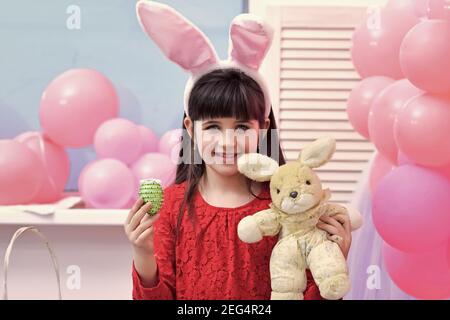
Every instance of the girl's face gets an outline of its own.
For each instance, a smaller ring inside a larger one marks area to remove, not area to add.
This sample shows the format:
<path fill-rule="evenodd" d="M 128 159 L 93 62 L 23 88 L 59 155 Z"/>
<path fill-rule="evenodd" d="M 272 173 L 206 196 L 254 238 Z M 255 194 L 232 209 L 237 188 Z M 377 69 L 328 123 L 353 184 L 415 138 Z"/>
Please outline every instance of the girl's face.
<path fill-rule="evenodd" d="M 267 129 L 271 121 L 267 118 L 263 127 L 260 127 L 259 122 L 255 120 L 241 121 L 234 118 L 216 118 L 205 120 L 198 120 L 193 122 L 188 116 L 185 120 L 185 125 L 191 137 L 194 129 L 195 145 L 202 159 L 206 165 L 220 174 L 229 176 L 234 175 L 239 173 L 237 166 L 237 159 L 240 154 L 257 152 L 258 142 L 264 133 L 261 129 Z"/>

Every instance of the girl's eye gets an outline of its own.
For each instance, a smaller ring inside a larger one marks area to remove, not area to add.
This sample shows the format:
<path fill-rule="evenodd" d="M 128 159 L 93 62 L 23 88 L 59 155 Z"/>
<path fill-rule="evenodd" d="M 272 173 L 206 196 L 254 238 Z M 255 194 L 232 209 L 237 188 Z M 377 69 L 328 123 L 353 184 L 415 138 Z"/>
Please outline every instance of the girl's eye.
<path fill-rule="evenodd" d="M 240 130 L 245 131 L 249 129 L 249 127 L 245 125 L 239 125 L 238 127 L 237 125 L 237 130 Z"/>
<path fill-rule="evenodd" d="M 216 125 L 212 125 L 207 127 L 203 130 L 209 130 L 218 129 L 220 128 Z"/>

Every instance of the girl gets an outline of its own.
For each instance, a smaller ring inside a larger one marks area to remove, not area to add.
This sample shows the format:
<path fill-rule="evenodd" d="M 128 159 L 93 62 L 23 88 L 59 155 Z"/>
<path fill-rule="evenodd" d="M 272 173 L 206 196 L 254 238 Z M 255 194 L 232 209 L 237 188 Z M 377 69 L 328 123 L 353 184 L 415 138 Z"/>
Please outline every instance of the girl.
<path fill-rule="evenodd" d="M 164 189 L 164 202 L 158 214 L 152 217 L 146 214 L 151 205 L 139 199 L 130 211 L 125 223 L 125 231 L 133 247 L 132 277 L 133 281 L 133 299 L 269 299 L 271 293 L 269 263 L 272 249 L 277 241 L 277 237 L 266 237 L 258 243 L 248 244 L 241 241 L 237 234 L 237 225 L 242 218 L 269 207 L 270 199 L 269 183 L 252 182 L 237 170 L 236 160 L 239 153 L 262 152 L 259 146 L 267 146 L 267 154 L 283 165 L 285 161 L 276 133 L 276 125 L 266 86 L 259 76 L 254 74 L 240 63 L 233 67 L 220 67 L 215 60 L 215 67 L 208 71 L 195 75 L 188 83 L 186 93 L 182 148 L 175 183 Z M 346 216 L 335 216 L 331 218 L 322 218 L 317 226 L 340 239 L 338 244 L 346 257 L 351 244 L 350 222 Z M 159 44 L 148 23 L 165 14 L 173 13 L 171 8 L 158 4 L 155 10 L 146 3 L 138 3 L 138 16 L 147 33 Z M 304 299 L 321 299 L 318 289 L 308 271 L 308 283 Z M 263 136 L 245 133 L 269 130 Z M 186 20 L 178 20 L 178 26 L 182 29 Z M 173 61 L 178 59 L 165 52 Z M 244 135 L 249 139 L 238 139 Z M 171 15 L 172 19 L 182 19 Z M 159 47 L 167 49 L 167 44 Z M 186 31 L 183 35 L 185 41 Z"/>
<path fill-rule="evenodd" d="M 165 199 L 160 212 L 153 218 L 145 214 L 151 204 L 143 205 L 140 199 L 131 210 L 126 223 L 126 231 L 134 249 L 133 280 L 133 299 L 269 299 L 271 294 L 269 267 L 269 261 L 272 249 L 278 237 L 266 237 L 256 244 L 245 244 L 237 237 L 237 225 L 242 218 L 268 207 L 270 196 L 268 182 L 260 183 L 251 181 L 238 172 L 235 160 L 227 164 L 225 158 L 224 164 L 204 163 L 196 164 L 182 163 L 178 165 L 175 184 L 164 189 Z M 189 102 L 189 117 L 185 116 L 183 120 L 183 130 L 187 130 L 188 146 L 192 146 L 191 152 L 202 158 L 213 157 L 217 158 L 220 150 L 223 154 L 232 150 L 233 155 L 239 150 L 246 152 L 259 152 L 259 147 L 252 151 L 252 146 L 258 145 L 257 141 L 249 141 L 243 145 L 226 137 L 226 129 L 240 131 L 266 129 L 276 129 L 273 112 L 264 120 L 264 97 L 256 82 L 238 70 L 226 69 L 213 71 L 200 78 L 193 88 Z M 345 240 L 338 243 L 346 257 L 349 250 L 351 235 L 348 220 L 341 215 L 330 218 L 323 218 L 318 227 Z M 308 272 L 308 287 L 304 294 L 305 299 L 320 299 L 317 286 Z M 210 135 L 222 135 L 214 148 L 207 144 Z M 267 140 L 268 156 L 272 155 L 271 142 Z M 181 156 L 184 162 L 189 162 L 183 154 L 186 145 L 184 141 Z M 286 163 L 280 149 L 279 165 Z M 199 146 L 194 138 L 203 136 Z M 270 139 L 270 134 L 264 136 Z"/>

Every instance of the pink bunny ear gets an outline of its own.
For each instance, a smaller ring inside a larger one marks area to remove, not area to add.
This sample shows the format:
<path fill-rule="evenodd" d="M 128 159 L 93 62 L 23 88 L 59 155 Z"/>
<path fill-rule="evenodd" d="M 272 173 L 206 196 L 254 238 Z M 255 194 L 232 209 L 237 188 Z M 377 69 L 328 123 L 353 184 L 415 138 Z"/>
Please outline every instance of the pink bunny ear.
<path fill-rule="evenodd" d="M 230 58 L 253 69 L 258 70 L 271 44 L 273 36 L 273 30 L 269 25 L 265 23 L 257 16 L 249 14 L 240 14 L 232 22 L 230 29 Z"/>
<path fill-rule="evenodd" d="M 218 61 L 217 55 L 208 38 L 195 26 L 178 12 L 166 5 L 151 1 L 139 1 L 136 6 L 137 15 L 140 25 L 147 34 L 158 46 L 169 59 L 188 71 L 195 73 L 207 66 L 214 64 Z"/>

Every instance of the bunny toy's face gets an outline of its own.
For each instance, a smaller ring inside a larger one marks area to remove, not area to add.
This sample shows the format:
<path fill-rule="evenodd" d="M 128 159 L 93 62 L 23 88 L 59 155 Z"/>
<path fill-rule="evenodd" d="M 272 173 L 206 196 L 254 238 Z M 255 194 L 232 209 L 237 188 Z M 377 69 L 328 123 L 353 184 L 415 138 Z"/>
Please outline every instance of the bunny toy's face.
<path fill-rule="evenodd" d="M 279 167 L 278 162 L 267 156 L 260 154 L 245 154 L 239 157 L 238 162 L 238 170 L 251 179 L 258 181 L 270 181 L 270 191 L 272 200 L 272 204 L 282 211 L 288 214 L 296 214 L 304 212 L 314 207 L 323 199 L 327 199 L 330 192 L 322 190 L 321 181 L 313 169 L 321 166 L 328 162 L 335 150 L 335 139 L 326 136 L 316 140 L 304 148 L 296 161 L 289 162 Z"/>
<path fill-rule="evenodd" d="M 318 204 L 322 198 L 323 194 L 321 183 L 317 175 L 312 169 L 297 162 L 290 162 L 278 168 L 270 180 L 270 191 L 273 204 L 282 211 L 288 214 L 296 214 L 304 212 L 310 209 Z"/>

